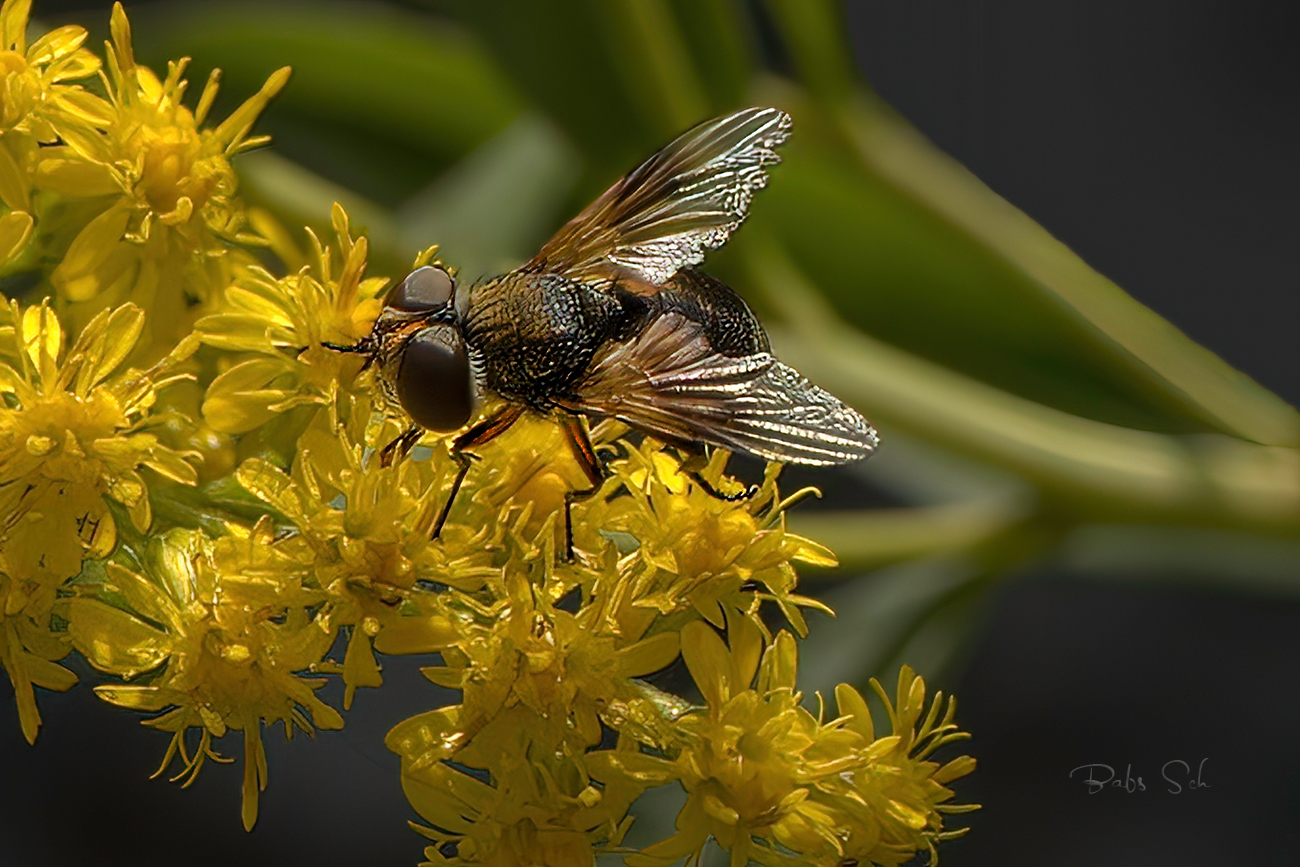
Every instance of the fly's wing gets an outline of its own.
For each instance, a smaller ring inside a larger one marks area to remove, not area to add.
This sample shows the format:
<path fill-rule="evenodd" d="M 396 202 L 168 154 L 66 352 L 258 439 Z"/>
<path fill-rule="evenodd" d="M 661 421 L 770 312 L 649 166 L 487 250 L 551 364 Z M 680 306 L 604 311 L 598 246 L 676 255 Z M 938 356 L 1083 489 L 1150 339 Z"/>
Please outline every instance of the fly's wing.
<path fill-rule="evenodd" d="M 588 374 L 578 386 L 576 398 L 558 402 L 571 411 L 613 416 L 641 430 L 678 442 L 703 442 L 777 461 L 814 465 L 839 464 L 868 457 L 879 443 L 876 432 L 859 413 L 765 352 L 736 358 L 722 355 L 712 349 L 701 325 L 676 312 L 660 315 L 639 336 L 625 343 L 607 343 L 594 359 Z"/>
<path fill-rule="evenodd" d="M 711 344 L 705 326 L 677 310 L 664 310 L 633 339 L 603 345 L 573 395 L 555 402 L 571 411 L 614 416 L 640 429 L 676 442 L 704 442 L 778 461 L 818 465 L 837 464 L 868 457 L 877 446 L 877 434 L 858 413 L 765 352 L 736 356 L 723 355 Z M 753 194 L 767 184 L 766 168 L 780 161 L 775 149 L 789 137 L 790 116 L 775 108 L 750 108 L 694 127 L 628 174 L 559 231 L 523 270 L 553 271 L 597 286 L 615 279 L 630 292 L 660 294 L 680 271 L 702 262 L 706 251 L 723 245 L 745 218 Z M 690 288 L 709 294 L 711 287 L 692 282 L 687 286 L 674 284 L 680 294 Z"/>
<path fill-rule="evenodd" d="M 789 135 L 791 120 L 786 113 L 774 108 L 749 108 L 693 127 L 621 179 L 566 225 L 538 253 L 524 269 L 549 271 L 596 283 L 631 272 L 648 283 L 642 291 L 651 292 L 683 268 L 701 263 L 707 250 L 722 246 L 745 218 L 753 193 L 767 184 L 766 167 L 780 162 L 775 150 Z"/>

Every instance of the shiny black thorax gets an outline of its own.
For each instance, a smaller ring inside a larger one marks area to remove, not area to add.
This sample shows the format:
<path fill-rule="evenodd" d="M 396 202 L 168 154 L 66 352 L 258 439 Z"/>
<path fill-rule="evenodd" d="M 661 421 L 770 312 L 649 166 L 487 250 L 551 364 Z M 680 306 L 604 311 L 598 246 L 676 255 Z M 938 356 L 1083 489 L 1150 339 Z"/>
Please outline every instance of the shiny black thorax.
<path fill-rule="evenodd" d="M 700 272 L 683 270 L 667 285 L 650 294 L 635 292 L 616 283 L 598 287 L 554 273 L 515 271 L 473 288 L 459 325 L 480 383 L 506 399 L 522 402 L 541 413 L 552 409 L 557 400 L 573 397 L 597 352 L 607 343 L 629 341 L 660 315 L 673 311 L 705 326 L 705 335 L 714 349 L 723 355 L 737 357 L 768 351 L 768 340 L 755 316 L 736 293 L 724 284 Z"/>
<path fill-rule="evenodd" d="M 460 323 L 471 361 L 483 385 L 507 399 L 519 401 L 543 412 L 551 408 L 556 397 L 569 395 L 581 379 L 598 348 L 607 341 L 631 332 L 647 311 L 643 301 L 626 293 L 606 292 L 556 274 L 513 272 L 471 290 L 470 303 Z"/>

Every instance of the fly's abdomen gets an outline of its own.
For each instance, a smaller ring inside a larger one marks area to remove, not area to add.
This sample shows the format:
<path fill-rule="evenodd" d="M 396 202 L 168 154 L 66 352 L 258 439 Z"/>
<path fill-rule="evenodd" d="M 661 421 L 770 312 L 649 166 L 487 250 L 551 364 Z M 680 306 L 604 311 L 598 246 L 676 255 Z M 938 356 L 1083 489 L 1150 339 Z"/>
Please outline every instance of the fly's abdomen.
<path fill-rule="evenodd" d="M 655 298 L 659 310 L 665 313 L 676 312 L 703 326 L 710 346 L 722 355 L 730 357 L 742 357 L 770 351 L 769 340 L 759 321 L 741 297 L 727 285 L 703 272 L 683 268 Z"/>

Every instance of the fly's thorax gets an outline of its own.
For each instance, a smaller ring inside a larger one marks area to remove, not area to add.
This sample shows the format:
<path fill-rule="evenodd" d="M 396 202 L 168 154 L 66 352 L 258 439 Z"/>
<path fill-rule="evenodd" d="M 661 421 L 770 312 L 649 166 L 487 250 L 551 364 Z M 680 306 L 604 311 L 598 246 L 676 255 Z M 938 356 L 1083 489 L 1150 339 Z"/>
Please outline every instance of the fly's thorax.
<path fill-rule="evenodd" d="M 625 311 L 617 297 L 586 283 L 556 273 L 515 271 L 472 290 L 462 331 L 485 386 L 497 394 L 543 411 L 559 398 L 567 398 L 586 373 L 596 349 L 622 331 Z"/>
<path fill-rule="evenodd" d="M 583 295 L 591 290 L 581 283 L 556 274 L 514 271 L 475 287 L 469 292 L 461 322 L 467 342 L 487 355 L 520 351 L 523 346 L 532 346 L 589 330 L 589 322 Z"/>

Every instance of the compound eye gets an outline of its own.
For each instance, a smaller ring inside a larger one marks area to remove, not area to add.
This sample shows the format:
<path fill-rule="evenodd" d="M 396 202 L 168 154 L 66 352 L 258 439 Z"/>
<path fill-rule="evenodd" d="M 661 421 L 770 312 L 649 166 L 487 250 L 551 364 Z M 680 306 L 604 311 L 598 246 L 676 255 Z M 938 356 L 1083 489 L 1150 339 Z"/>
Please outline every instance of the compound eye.
<path fill-rule="evenodd" d="M 474 393 L 469 361 L 459 334 L 451 327 L 442 326 L 428 329 L 415 336 L 404 348 L 396 378 L 396 391 L 399 402 L 414 422 L 427 429 L 443 432 L 459 429 L 468 421 L 473 411 Z"/>
<path fill-rule="evenodd" d="M 400 283 L 390 290 L 385 300 L 385 306 L 405 313 L 426 313 L 445 306 L 449 301 L 454 289 L 454 281 L 449 273 L 441 267 L 427 265 L 414 270 Z"/>

